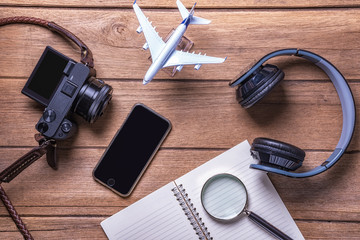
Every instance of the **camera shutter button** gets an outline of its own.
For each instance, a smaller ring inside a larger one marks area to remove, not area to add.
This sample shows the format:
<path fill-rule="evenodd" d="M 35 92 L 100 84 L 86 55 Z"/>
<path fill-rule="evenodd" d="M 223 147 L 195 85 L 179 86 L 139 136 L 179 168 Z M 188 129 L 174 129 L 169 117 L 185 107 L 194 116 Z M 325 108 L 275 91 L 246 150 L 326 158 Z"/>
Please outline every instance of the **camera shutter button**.
<path fill-rule="evenodd" d="M 54 121 L 56 119 L 56 115 L 55 111 L 51 109 L 48 109 L 43 113 L 43 117 L 44 121 L 49 123 Z"/>

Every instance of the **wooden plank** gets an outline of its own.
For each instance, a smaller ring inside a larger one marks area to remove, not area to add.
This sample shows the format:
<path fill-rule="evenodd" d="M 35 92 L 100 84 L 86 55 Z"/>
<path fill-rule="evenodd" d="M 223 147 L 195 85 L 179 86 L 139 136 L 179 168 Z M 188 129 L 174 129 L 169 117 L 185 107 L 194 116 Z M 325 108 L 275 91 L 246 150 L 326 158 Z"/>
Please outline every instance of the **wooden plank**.
<path fill-rule="evenodd" d="M 64 217 L 44 218 L 26 218 L 23 219 L 29 227 L 32 234 L 35 239 L 62 239 L 66 240 L 71 239 L 107 239 L 100 227 L 99 222 L 103 219 L 95 217 L 81 217 L 83 218 L 72 217 L 62 218 Z M 296 221 L 301 231 L 303 231 L 305 239 L 357 239 L 360 233 L 359 229 L 360 229 L 359 223 L 328 222 L 306 221 Z M 5 230 L 0 232 L 0 238 L 5 239 L 14 240 L 21 239 L 20 233 L 16 232 L 15 228 L 11 229 L 14 231 L 9 231 L 9 228 L 3 228 L 4 225 L 9 225 L 7 219 L 0 218 L 0 228 Z M 304 229 L 309 230 L 305 233 Z"/>
<path fill-rule="evenodd" d="M 100 226 L 100 222 L 104 219 L 99 217 L 24 217 L 23 221 L 24 221 L 35 240 L 36 239 L 61 239 L 65 240 L 72 239 L 107 239 L 105 235 Z M 15 240 L 22 239 L 21 235 L 17 230 L 15 224 L 13 224 L 11 220 L 0 216 L 0 238 L 2 239 Z"/>
<path fill-rule="evenodd" d="M 132 195 L 128 198 L 122 198 L 94 181 L 92 177 L 92 171 L 103 152 L 104 148 L 94 149 L 59 149 L 59 171 L 51 170 L 43 158 L 26 170 L 11 183 L 3 185 L 7 193 L 19 212 L 25 216 L 43 216 L 47 217 L 56 216 L 109 216 L 147 195 L 171 181 L 185 174 L 191 170 L 220 154 L 226 150 L 211 150 L 161 149 L 145 173 Z M 359 153 L 347 154 L 331 169 L 327 172 L 311 178 L 301 179 L 293 179 L 275 175 L 270 175 L 271 179 L 293 218 L 301 220 L 336 221 L 360 221 L 360 193 L 357 188 L 360 183 L 360 176 L 356 173 L 360 170 Z M 306 171 L 321 164 L 330 154 L 329 152 L 306 151 L 307 156 L 301 171 Z M 2 170 L 11 163 L 16 155 L 25 149 L 1 148 L 0 152 L 3 157 L 0 166 Z M 0 207 L 0 216 L 7 216 L 5 209 Z"/>
<path fill-rule="evenodd" d="M 167 117 L 172 122 L 173 128 L 163 147 L 180 148 L 229 148 L 245 138 L 252 139 L 259 136 L 270 137 L 291 143 L 305 149 L 321 149 L 332 150 L 338 141 L 342 126 L 341 106 L 331 83 L 327 82 L 309 82 L 285 81 L 260 103 L 252 108 L 247 110 L 242 108 L 235 100 L 234 89 L 229 88 L 226 82 L 212 82 L 172 81 L 155 81 L 144 87 L 140 81 L 108 81 L 114 88 L 113 99 L 103 117 L 99 118 L 95 124 L 90 124 L 75 114 L 72 114 L 79 125 L 78 133 L 72 138 L 66 141 L 60 142 L 60 147 L 72 147 L 76 146 L 93 147 L 106 147 L 135 103 L 142 102 Z M 35 142 L 32 136 L 36 133 L 35 126 L 41 115 L 44 108 L 19 92 L 25 83 L 25 79 L 11 79 L 11 88 L 8 79 L 0 79 L 0 101 L 3 105 L 0 109 L 0 131 L 8 136 L 0 139 L 0 146 L 34 146 Z M 358 135 L 356 130 L 354 139 L 349 149 L 354 150 L 359 149 Z M 355 96 L 359 95 L 360 88 L 359 83 L 350 83 Z"/>
<path fill-rule="evenodd" d="M 98 223 L 103 219 L 95 217 L 84 217 L 80 218 L 74 217 L 69 217 L 65 218 L 61 217 L 55 217 L 53 218 L 23 218 L 29 227 L 32 234 L 35 239 L 62 239 L 66 240 L 71 239 L 107 239 L 104 233 Z M 296 221 L 306 240 L 307 239 L 357 239 L 360 233 L 359 229 L 360 229 L 359 223 L 328 222 L 306 221 Z M 10 227 L 5 229 L 3 226 L 8 226 L 8 219 L 0 218 L 0 227 L 3 231 L 0 230 L 0 237 L 3 239 L 16 240 L 21 239 L 21 236 L 13 226 L 12 231 L 9 231 Z M 304 229 L 309 230 L 305 233 Z"/>
<path fill-rule="evenodd" d="M 301 230 L 305 228 L 309 231 L 303 234 L 305 239 L 343 239 L 352 239 L 354 240 L 359 238 L 360 232 L 359 233 L 360 226 L 358 222 L 352 223 L 354 222 L 347 223 L 327 222 L 323 222 L 308 221 L 304 222 L 296 222 Z"/>
<path fill-rule="evenodd" d="M 359 4 L 351 0 L 336 0 L 332 1 L 330 0 L 294 1 L 289 0 L 283 1 L 278 0 L 264 1 L 249 0 L 239 1 L 233 1 L 214 0 L 210 1 L 202 1 L 198 3 L 197 8 L 301 8 L 344 7 L 358 7 Z M 54 1 L 46 0 L 41 2 L 34 0 L 9 0 L 5 1 L 1 1 L 0 6 L 39 6 L 43 7 L 47 6 L 56 7 L 94 7 L 105 8 L 103 7 L 121 8 L 125 7 L 130 8 L 133 2 L 134 1 L 126 1 L 122 0 L 118 1 L 110 0 L 112 1 L 106 1 L 96 0 L 88 1 L 72 0 Z M 143 0 L 139 0 L 138 3 L 142 8 L 176 8 L 175 0 L 171 1 L 161 0 L 157 1 Z M 189 8 L 195 3 L 191 0 L 182 0 L 184 5 Z"/>
<path fill-rule="evenodd" d="M 344 75 L 348 79 L 360 79 L 360 73 L 352 62 L 360 53 L 360 44 L 357 40 L 360 36 L 360 28 L 359 19 L 360 9 L 341 9 L 322 11 L 307 9 L 294 11 L 286 10 L 235 10 L 231 11 L 205 10 L 200 12 L 201 16 L 213 20 L 209 26 L 191 26 L 185 35 L 195 42 L 194 50 L 208 55 L 228 58 L 225 63 L 204 66 L 198 71 L 194 71 L 190 66 L 184 67 L 182 72 L 176 75 L 174 79 L 221 80 L 231 80 L 248 65 L 268 53 L 278 49 L 295 47 L 307 49 L 325 57 L 335 65 Z M 3 17 L 21 15 L 39 17 L 54 21 L 73 32 L 89 45 L 94 54 L 96 67 L 99 78 L 142 79 L 151 63 L 147 59 L 149 52 L 143 51 L 141 47 L 145 41 L 143 35 L 136 34 L 135 30 L 138 26 L 138 22 L 132 9 L 113 10 L 109 9 L 62 9 L 22 8 L 0 8 Z M 68 44 L 66 40 L 38 26 L 16 25 L 0 27 L 0 64 L 2 68 L 0 76 L 5 77 L 24 77 L 29 76 L 46 45 L 50 45 L 61 52 L 78 61 L 77 48 Z M 280 63 L 280 67 L 284 68 L 288 79 L 325 79 L 325 75 L 315 67 L 300 61 L 299 67 L 289 63 L 299 63 L 297 58 L 292 58 L 287 61 L 277 59 L 272 63 Z M 173 16 L 176 10 L 163 10 L 155 11 L 145 10 L 145 14 L 150 17 L 160 34 L 164 36 L 179 23 L 179 19 Z M 160 72 L 155 79 L 170 79 L 167 74 Z M 92 21 L 85 20 L 91 16 Z"/>
<path fill-rule="evenodd" d="M 91 173 L 104 149 L 75 149 L 59 150 L 60 160 L 59 171 L 50 170 L 43 158 L 30 167 L 9 184 L 3 184 L 16 209 L 23 217 L 34 237 L 42 239 L 47 238 L 63 239 L 67 236 L 74 236 L 74 239 L 92 237 L 97 238 L 103 238 L 103 234 L 99 224 L 102 220 L 138 200 L 153 191 L 221 153 L 223 150 L 175 150 L 161 149 L 151 164 L 131 196 L 125 199 L 120 197 L 97 183 L 92 178 Z M 359 169 L 359 153 L 347 154 L 334 168 L 323 174 L 309 179 L 292 179 L 274 175 L 270 176 L 284 202 L 306 239 L 310 239 L 319 237 L 337 239 L 340 235 L 345 239 L 351 239 L 359 233 L 360 201 L 360 193 L 356 187 L 360 185 Z M 0 238 L 6 238 L 10 237 L 19 238 L 15 226 L 7 215 L 6 209 L 0 207 Z M 321 163 L 317 158 L 326 158 L 330 153 L 307 151 L 307 158 L 304 165 L 305 170 Z M 3 158 L 0 164 L 1 169 L 8 165 L 19 151 L 25 151 L 25 149 L 1 148 L 0 153 Z"/>
<path fill-rule="evenodd" d="M 355 169 L 360 166 L 357 161 L 359 154 L 357 153 L 346 154 L 333 168 L 322 174 L 310 178 L 300 179 L 292 179 L 270 173 L 270 178 L 294 219 L 317 220 L 341 221 L 350 222 L 355 222 L 359 223 L 360 219 L 360 201 L 356 195 L 360 194 L 358 187 L 360 182 Z M 330 156 L 330 153 L 314 152 L 306 152 L 306 157 L 301 171 L 309 170 L 321 164 L 326 158 Z"/>

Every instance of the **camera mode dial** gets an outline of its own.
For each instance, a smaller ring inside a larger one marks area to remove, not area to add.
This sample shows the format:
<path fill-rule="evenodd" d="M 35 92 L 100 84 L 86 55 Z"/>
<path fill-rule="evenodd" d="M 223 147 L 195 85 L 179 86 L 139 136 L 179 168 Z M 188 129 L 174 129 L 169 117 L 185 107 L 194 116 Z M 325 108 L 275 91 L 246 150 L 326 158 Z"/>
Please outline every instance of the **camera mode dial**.
<path fill-rule="evenodd" d="M 50 109 L 46 109 L 43 114 L 43 117 L 44 121 L 49 122 L 47 123 L 53 122 L 56 118 L 56 114 L 54 110 Z"/>

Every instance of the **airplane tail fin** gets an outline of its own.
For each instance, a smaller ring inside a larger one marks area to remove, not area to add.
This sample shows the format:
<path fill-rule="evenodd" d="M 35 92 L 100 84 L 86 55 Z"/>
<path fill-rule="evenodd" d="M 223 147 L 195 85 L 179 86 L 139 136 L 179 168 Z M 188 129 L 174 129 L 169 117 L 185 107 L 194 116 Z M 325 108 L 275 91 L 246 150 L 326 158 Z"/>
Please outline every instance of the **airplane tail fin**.
<path fill-rule="evenodd" d="M 190 17 L 191 18 L 190 23 L 191 24 L 205 25 L 210 23 L 212 21 L 204 18 L 193 16 L 194 12 L 195 3 L 190 13 L 186 8 L 183 4 L 182 4 L 180 0 L 176 0 L 178 1 L 176 2 L 180 13 L 183 19 Z"/>

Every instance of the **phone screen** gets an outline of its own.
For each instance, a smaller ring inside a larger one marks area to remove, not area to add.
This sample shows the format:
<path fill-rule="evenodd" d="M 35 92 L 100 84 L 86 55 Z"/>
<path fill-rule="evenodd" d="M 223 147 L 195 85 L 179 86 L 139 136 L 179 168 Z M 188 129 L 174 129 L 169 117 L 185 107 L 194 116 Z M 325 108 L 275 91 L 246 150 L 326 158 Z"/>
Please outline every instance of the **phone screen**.
<path fill-rule="evenodd" d="M 94 170 L 93 175 L 96 180 L 123 196 L 128 196 L 133 189 L 158 149 L 171 129 L 170 121 L 160 115 L 149 108 L 142 104 L 136 104 L 121 127 L 116 134 Z"/>

